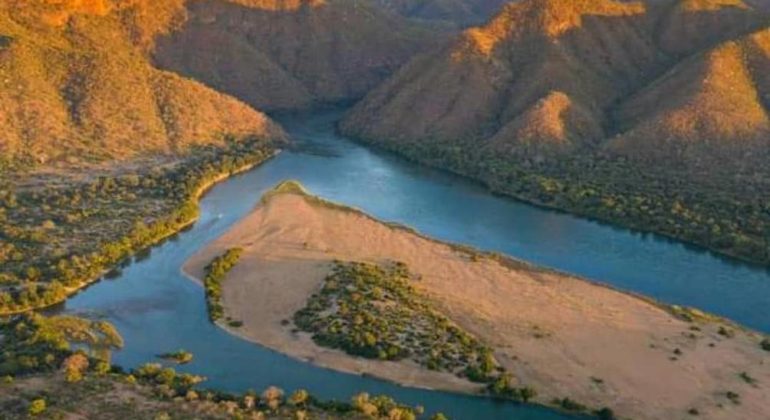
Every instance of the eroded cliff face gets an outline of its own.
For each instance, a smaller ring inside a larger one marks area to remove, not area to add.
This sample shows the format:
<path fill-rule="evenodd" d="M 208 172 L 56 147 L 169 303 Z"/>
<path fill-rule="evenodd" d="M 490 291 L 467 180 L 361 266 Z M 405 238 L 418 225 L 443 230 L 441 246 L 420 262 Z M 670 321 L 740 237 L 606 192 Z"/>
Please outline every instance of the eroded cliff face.
<path fill-rule="evenodd" d="M 413 22 L 366 1 L 333 0 L 317 1 L 255 1 L 193 0 L 188 3 L 185 22 L 169 33 L 156 39 L 154 58 L 159 67 L 197 79 L 219 90 L 235 96 L 260 109 L 277 110 L 306 108 L 321 103 L 345 101 L 360 98 L 414 55 L 438 43 L 446 31 Z"/>

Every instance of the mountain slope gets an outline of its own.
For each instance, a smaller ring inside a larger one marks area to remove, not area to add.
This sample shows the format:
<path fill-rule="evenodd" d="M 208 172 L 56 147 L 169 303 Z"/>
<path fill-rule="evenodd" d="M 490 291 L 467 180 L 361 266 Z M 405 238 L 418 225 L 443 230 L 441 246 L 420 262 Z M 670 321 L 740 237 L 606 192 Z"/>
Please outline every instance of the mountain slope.
<path fill-rule="evenodd" d="M 601 110 L 621 95 L 639 86 L 641 80 L 659 69 L 663 61 L 646 26 L 643 4 L 608 1 L 530 0 L 509 5 L 487 25 L 467 30 L 449 47 L 432 55 L 415 60 L 356 106 L 341 127 L 354 136 L 383 140 L 391 138 L 447 140 L 496 138 L 495 142 L 513 141 L 510 123 L 520 124 L 546 100 L 561 97 L 579 107 L 581 126 L 589 126 L 593 137 L 600 137 L 605 122 Z M 578 132 L 585 132 L 584 128 L 574 128 Z"/>
<path fill-rule="evenodd" d="M 662 50 L 669 54 L 681 56 L 687 55 L 707 47 L 758 29 L 766 22 L 761 13 L 757 12 L 747 3 L 742 0 L 683 0 L 673 2 L 659 26 L 658 40 Z"/>
<path fill-rule="evenodd" d="M 1 44 L 0 49 L 0 79 L 5 86 L 0 92 L 0 117 L 4 130 L 0 145 L 0 152 L 5 160 L 24 159 L 40 163 L 68 161 L 72 163 L 109 158 L 129 158 L 138 154 L 182 152 L 194 144 L 222 142 L 225 134 L 237 136 L 254 135 L 262 137 L 282 136 L 281 131 L 266 116 L 231 98 L 209 89 L 198 83 L 153 67 L 132 36 L 148 28 L 126 25 L 127 9 L 119 10 L 109 4 L 72 1 L 70 5 L 50 2 L 56 6 L 37 9 L 27 7 L 22 13 L 12 4 L 6 4 L 0 11 Z"/>
<path fill-rule="evenodd" d="M 316 103 L 333 102 L 359 98 L 416 53 L 435 43 L 434 32 L 365 1 L 340 0 L 279 2 L 242 0 L 229 2 L 221 0 L 197 0 L 188 2 L 186 21 L 179 29 L 157 40 L 154 58 L 159 66 L 194 78 L 242 99 L 258 108 L 271 110 L 304 108 Z"/>
<path fill-rule="evenodd" d="M 482 23 L 497 13 L 508 0 L 375 0 L 377 4 L 406 16 L 420 19 L 446 21 L 463 26 Z"/>
<path fill-rule="evenodd" d="M 755 262 L 770 263 L 770 208 L 764 198 L 770 185 L 770 171 L 766 163 L 770 153 L 770 43 L 768 15 L 736 0 L 651 0 L 644 3 L 608 1 L 525 0 L 509 5 L 486 25 L 467 30 L 448 47 L 416 58 L 358 103 L 339 124 L 343 133 L 402 154 L 411 159 L 473 177 L 494 189 L 521 199 L 645 231 L 652 231 Z"/>
<path fill-rule="evenodd" d="M 682 138 L 707 134 L 713 139 L 734 135 L 745 136 L 741 125 L 757 124 L 754 136 L 762 136 L 763 93 L 753 92 L 754 78 L 769 71 L 761 53 L 750 53 L 747 45 L 729 53 L 711 53 L 712 64 L 701 70 L 669 70 L 675 67 L 689 68 L 704 60 L 689 57 L 741 34 L 746 34 L 770 22 L 766 15 L 737 0 L 680 0 L 651 4 L 605 0 L 528 0 L 512 3 L 486 25 L 467 30 L 445 49 L 416 59 L 359 103 L 340 125 L 345 133 L 378 142 L 453 144 L 470 143 L 539 162 L 572 153 L 596 151 L 619 132 L 632 131 L 627 137 Z M 676 98 L 685 97 L 704 106 L 702 98 L 691 97 L 701 77 L 708 77 L 732 102 L 711 100 L 711 112 L 672 113 L 681 106 Z M 739 66 L 726 58 L 743 62 L 742 53 L 756 58 Z M 691 133 L 673 132 L 689 123 Z M 643 141 L 617 140 L 612 143 L 639 144 Z M 657 127 L 633 128 L 644 121 Z M 707 116 L 712 124 L 700 124 Z M 740 72 L 752 72 L 741 79 Z M 670 82 L 655 81 L 661 76 Z"/>
<path fill-rule="evenodd" d="M 727 42 L 678 66 L 660 80 L 622 104 L 618 109 L 618 119 L 623 126 L 632 127 L 608 143 L 609 150 L 639 159 L 687 161 L 694 164 L 719 162 L 723 164 L 728 162 L 743 166 L 755 165 L 770 149 L 770 78 L 770 27 L 736 41 Z"/>

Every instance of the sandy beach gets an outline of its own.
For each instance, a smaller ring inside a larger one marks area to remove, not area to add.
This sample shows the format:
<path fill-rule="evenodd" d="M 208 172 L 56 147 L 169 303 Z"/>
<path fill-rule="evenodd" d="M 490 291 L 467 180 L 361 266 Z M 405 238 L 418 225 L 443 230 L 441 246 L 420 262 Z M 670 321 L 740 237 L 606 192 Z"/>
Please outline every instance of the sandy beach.
<path fill-rule="evenodd" d="M 224 327 L 244 338 L 289 355 L 341 371 L 367 374 L 411 386 L 475 393 L 481 387 L 453 375 L 427 370 L 412 362 L 384 362 L 358 358 L 317 346 L 307 334 L 292 332 L 291 318 L 320 287 L 334 260 L 372 262 L 401 261 L 422 278 L 414 285 L 453 321 L 493 348 L 498 361 L 515 376 L 516 383 L 534 387 L 538 392 L 537 402 L 548 404 L 554 399 L 567 397 L 593 408 L 609 407 L 622 418 L 647 419 L 770 419 L 770 353 L 759 348 L 760 335 L 711 319 L 687 323 L 661 305 L 578 278 L 467 251 L 376 220 L 360 212 L 331 205 L 298 193 L 274 193 L 222 236 L 191 258 L 182 269 L 190 276 L 201 280 L 205 265 L 230 247 L 244 247 L 244 254 L 224 282 L 223 301 L 227 316 L 245 323 L 239 328 Z M 731 338 L 719 333 L 720 326 L 733 333 Z M 738 394 L 738 402 L 727 398 L 728 392 Z"/>

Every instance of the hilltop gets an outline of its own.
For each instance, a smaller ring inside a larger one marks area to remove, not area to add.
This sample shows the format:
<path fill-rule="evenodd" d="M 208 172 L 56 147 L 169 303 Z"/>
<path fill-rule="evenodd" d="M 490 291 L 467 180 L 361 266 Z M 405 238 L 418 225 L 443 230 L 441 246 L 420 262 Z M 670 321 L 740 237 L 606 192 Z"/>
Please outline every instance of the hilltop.
<path fill-rule="evenodd" d="M 3 161 L 25 160 L 25 165 L 68 162 L 70 166 L 113 159 L 178 154 L 202 144 L 222 145 L 225 138 L 283 138 L 283 132 L 260 111 L 296 109 L 359 98 L 415 54 L 441 42 L 451 32 L 447 27 L 415 21 L 368 1 L 326 0 L 97 0 L 42 1 L 32 5 L 23 0 L 12 0 L 0 4 L 0 76 L 6 88 L 0 93 L 1 115 L 8 132 L 0 144 Z"/>
<path fill-rule="evenodd" d="M 629 105 L 617 105 L 633 95 L 646 96 L 665 91 L 672 103 L 679 97 L 675 81 L 663 87 L 657 77 L 672 78 L 668 71 L 679 64 L 678 57 L 694 55 L 738 35 L 743 36 L 769 22 L 764 15 L 738 0 L 680 1 L 663 5 L 607 0 L 528 0 L 509 4 L 487 24 L 467 30 L 446 48 L 433 54 L 416 58 L 395 76 L 371 93 L 353 109 L 341 127 L 346 133 L 370 140 L 454 142 L 461 140 L 474 141 L 485 147 L 533 158 L 580 150 L 599 148 L 620 131 L 630 131 L 630 118 L 616 118 L 633 107 L 638 114 L 640 99 Z M 753 53 L 755 72 L 762 72 L 764 63 L 761 51 Z M 733 77 L 732 69 L 714 65 L 712 70 L 726 77 Z M 666 105 L 648 103 L 648 108 L 655 110 L 666 109 Z"/>

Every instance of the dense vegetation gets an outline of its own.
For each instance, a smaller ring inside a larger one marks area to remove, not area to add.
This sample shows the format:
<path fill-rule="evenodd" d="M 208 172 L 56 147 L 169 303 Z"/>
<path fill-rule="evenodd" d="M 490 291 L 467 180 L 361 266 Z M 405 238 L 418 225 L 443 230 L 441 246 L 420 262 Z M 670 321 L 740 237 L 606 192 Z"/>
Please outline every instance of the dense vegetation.
<path fill-rule="evenodd" d="M 213 322 L 220 320 L 224 314 L 224 309 L 221 303 L 222 289 L 222 283 L 225 279 L 227 274 L 237 263 L 243 251 L 243 248 L 233 248 L 228 250 L 222 255 L 217 257 L 209 264 L 205 268 L 206 274 L 204 280 L 204 285 L 209 316 L 210 320 Z"/>
<path fill-rule="evenodd" d="M 49 372 L 59 369 L 70 356 L 82 353 L 73 353 L 76 347 L 93 361 L 108 361 L 109 351 L 123 346 L 122 338 L 111 324 L 101 321 L 94 321 L 68 316 L 45 317 L 37 314 L 30 314 L 0 321 L 0 376 L 11 376 L 42 372 Z"/>
<path fill-rule="evenodd" d="M 373 359 L 388 360 L 410 359 L 430 369 L 454 373 L 478 382 L 489 382 L 495 379 L 501 370 L 494 358 L 491 350 L 438 312 L 425 297 L 420 295 L 411 283 L 413 277 L 403 263 L 395 263 L 385 266 L 354 262 L 350 263 L 335 263 L 332 272 L 326 277 L 321 291 L 310 298 L 306 307 L 295 314 L 294 321 L 299 329 L 313 334 L 314 341 L 323 346 L 341 349 L 350 354 Z"/>
<path fill-rule="evenodd" d="M 122 340 L 111 324 L 71 317 L 44 317 L 34 313 L 0 321 L 0 377 L 0 416 L 4 419 L 23 419 L 33 416 L 52 418 L 76 417 L 91 418 L 204 418 L 219 419 L 246 418 L 295 419 L 313 418 L 388 419 L 413 420 L 422 410 L 402 405 L 385 396 L 370 397 L 365 393 L 355 396 L 350 403 L 320 401 L 304 390 L 297 390 L 288 396 L 278 388 L 270 387 L 260 394 L 252 392 L 236 395 L 196 388 L 206 378 L 150 363 L 128 373 L 109 365 L 104 351 L 122 346 Z"/>
<path fill-rule="evenodd" d="M 422 163 L 444 168 L 481 181 L 495 191 L 527 201 L 643 231 L 658 233 L 751 262 L 770 264 L 770 201 L 767 195 L 758 192 L 770 190 L 770 173 L 718 174 L 728 169 L 711 168 L 709 176 L 697 179 L 685 172 L 663 171 L 651 172 L 632 162 L 598 155 L 548 160 L 547 164 L 534 164 L 509 158 L 480 149 L 471 142 L 455 145 L 418 142 L 407 144 L 380 142 L 379 145 Z"/>
<path fill-rule="evenodd" d="M 81 287 L 98 278 L 106 271 L 128 261 L 133 254 L 175 233 L 197 218 L 197 197 L 206 186 L 222 177 L 264 160 L 272 154 L 272 145 L 255 139 L 241 142 L 230 141 L 226 148 L 202 147 L 194 151 L 191 157 L 178 163 L 145 170 L 136 170 L 112 173 L 82 182 L 59 185 L 21 187 L 10 180 L 0 178 L 0 314 L 18 312 L 55 303 L 64 299 L 68 292 Z"/>

